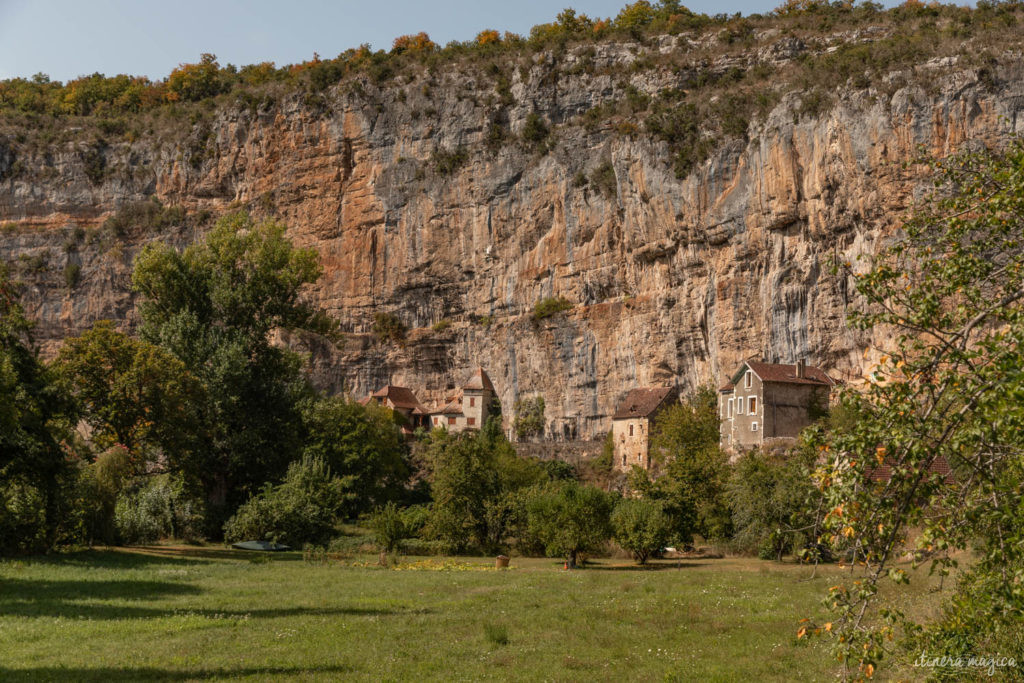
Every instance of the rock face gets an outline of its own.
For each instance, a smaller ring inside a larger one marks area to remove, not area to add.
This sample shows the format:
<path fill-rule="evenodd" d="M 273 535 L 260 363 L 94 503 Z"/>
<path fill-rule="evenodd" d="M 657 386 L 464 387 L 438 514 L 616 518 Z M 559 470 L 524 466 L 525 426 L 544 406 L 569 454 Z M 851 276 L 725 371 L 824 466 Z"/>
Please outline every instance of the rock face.
<path fill-rule="evenodd" d="M 286 95 L 256 107 L 220 106 L 206 123 L 173 140 L 156 136 L 102 143 L 84 137 L 39 150 L 20 147 L 12 137 L 0 138 L 0 226 L 0 254 L 26 284 L 27 304 L 46 354 L 101 317 L 135 323 L 129 281 L 132 257 L 151 238 L 185 245 L 203 231 L 201 219 L 158 232 L 132 231 L 112 243 L 94 237 L 103 218 L 120 205 L 152 194 L 197 216 L 244 204 L 258 215 L 279 215 L 297 244 L 319 250 L 325 274 L 308 295 L 340 320 L 348 338 L 342 346 L 282 333 L 286 342 L 311 352 L 314 379 L 325 389 L 362 396 L 389 382 L 415 388 L 425 404 L 461 383 L 478 364 L 490 374 L 508 415 L 518 397 L 543 394 L 550 438 L 587 439 L 606 433 L 616 400 L 637 385 L 676 385 L 682 393 L 704 383 L 717 383 L 745 357 L 785 363 L 802 357 L 842 378 L 858 377 L 875 339 L 844 326 L 853 287 L 830 273 L 829 262 L 871 254 L 891 235 L 920 190 L 921 167 L 906 164 L 922 151 L 944 154 L 972 141 L 992 142 L 1024 128 L 1024 84 L 1020 63 L 1002 63 L 997 84 L 953 63 L 924 65 L 922 83 L 885 92 L 845 89 L 829 113 L 798 117 L 797 95 L 788 96 L 748 131 L 748 141 L 726 140 L 684 180 L 675 176 L 664 144 L 602 126 L 593 131 L 572 122 L 590 107 L 619 97 L 627 85 L 653 95 L 682 77 L 673 71 L 637 71 L 629 84 L 584 72 L 555 79 L 539 59 L 532 67 L 511 73 L 511 104 L 495 107 L 493 85 L 454 69 L 422 74 L 403 85 L 342 84 L 319 96 Z M 381 344 L 369 333 L 376 312 L 393 312 L 411 328 L 405 348 Z M 518 139 L 532 111 L 542 116 L 553 131 L 546 149 Z M 575 307 L 539 321 L 531 315 L 538 299 L 561 296 Z M 629 46 L 605 45 L 591 60 L 635 59 Z M 611 164 L 614 192 L 580 180 Z M 803 46 L 783 42 L 760 58 L 788 59 Z M 508 132 L 504 142 L 489 138 L 494 124 Z"/>

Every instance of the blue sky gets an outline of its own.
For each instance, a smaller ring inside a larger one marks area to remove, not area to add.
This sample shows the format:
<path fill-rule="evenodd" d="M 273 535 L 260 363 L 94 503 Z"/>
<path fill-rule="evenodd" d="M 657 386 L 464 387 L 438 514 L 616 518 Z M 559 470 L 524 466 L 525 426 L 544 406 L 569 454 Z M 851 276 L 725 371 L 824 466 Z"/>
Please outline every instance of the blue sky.
<path fill-rule="evenodd" d="M 161 79 L 180 63 L 197 61 L 200 53 L 213 52 L 221 63 L 241 65 L 271 60 L 280 65 L 310 59 L 314 52 L 328 58 L 368 41 L 374 48 L 389 48 L 396 35 L 426 31 L 440 45 L 452 40 L 467 40 L 486 27 L 526 34 L 531 26 L 552 20 L 567 5 L 595 17 L 613 16 L 628 0 L 375 0 L 205 0 L 0 0 L 0 79 L 44 72 L 59 81 L 99 71 L 108 75 L 127 73 Z M 702 0 L 685 4 L 694 10 L 711 14 L 768 12 L 782 0 Z"/>

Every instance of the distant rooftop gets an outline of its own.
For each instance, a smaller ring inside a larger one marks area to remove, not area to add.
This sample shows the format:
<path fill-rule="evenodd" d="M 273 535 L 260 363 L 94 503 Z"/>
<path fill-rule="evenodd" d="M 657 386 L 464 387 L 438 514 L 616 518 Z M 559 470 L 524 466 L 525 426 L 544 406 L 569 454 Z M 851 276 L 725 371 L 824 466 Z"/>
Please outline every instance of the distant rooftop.
<path fill-rule="evenodd" d="M 612 419 L 623 419 L 649 417 L 667 400 L 676 392 L 672 387 L 656 387 L 654 388 L 636 388 L 631 390 L 619 404 Z"/>

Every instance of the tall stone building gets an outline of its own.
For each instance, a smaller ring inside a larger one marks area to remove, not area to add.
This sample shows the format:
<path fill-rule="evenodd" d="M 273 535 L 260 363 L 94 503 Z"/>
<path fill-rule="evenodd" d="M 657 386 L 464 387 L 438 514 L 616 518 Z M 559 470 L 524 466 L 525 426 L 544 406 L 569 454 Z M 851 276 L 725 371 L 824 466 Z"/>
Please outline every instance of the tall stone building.
<path fill-rule="evenodd" d="M 827 408 L 831 390 L 835 383 L 823 370 L 800 361 L 793 364 L 780 364 L 746 361 L 732 374 L 730 379 L 719 391 L 719 408 L 721 421 L 720 442 L 723 449 L 737 451 L 778 443 L 791 443 L 803 428 L 811 424 L 819 411 Z"/>
<path fill-rule="evenodd" d="M 650 444 L 650 433 L 658 414 L 666 407 L 678 401 L 678 394 L 674 388 L 660 387 L 662 388 L 636 388 L 630 391 L 619 404 L 613 416 L 612 427 L 614 445 L 613 468 L 626 472 L 636 465 L 648 470 L 651 463 L 649 450 Z"/>
<path fill-rule="evenodd" d="M 491 407 L 496 394 L 493 384 L 485 371 L 480 366 L 461 388 L 459 394 L 450 397 L 442 408 L 431 412 L 431 426 L 435 428 L 445 428 L 453 432 L 481 428 L 491 413 Z"/>

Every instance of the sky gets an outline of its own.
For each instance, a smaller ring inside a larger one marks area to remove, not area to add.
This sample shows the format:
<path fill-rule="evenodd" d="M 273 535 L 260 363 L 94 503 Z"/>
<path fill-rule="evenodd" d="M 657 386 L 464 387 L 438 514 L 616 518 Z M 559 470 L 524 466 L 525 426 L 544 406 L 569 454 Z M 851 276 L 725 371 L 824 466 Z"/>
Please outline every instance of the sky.
<path fill-rule="evenodd" d="M 216 53 L 219 63 L 241 65 L 270 61 L 282 65 L 311 59 L 314 52 L 331 59 L 345 50 L 369 42 L 374 49 L 389 49 L 395 36 L 426 31 L 439 45 L 454 40 L 469 40 L 485 27 L 526 34 L 533 25 L 551 21 L 564 6 L 595 17 L 615 16 L 626 0 L 273 0 L 0 0 L 0 78 L 28 77 L 40 72 L 62 81 L 93 73 L 142 75 L 161 80 L 180 63 L 198 61 L 200 53 Z M 782 0 L 701 0 L 683 3 L 696 13 L 767 13 Z"/>

